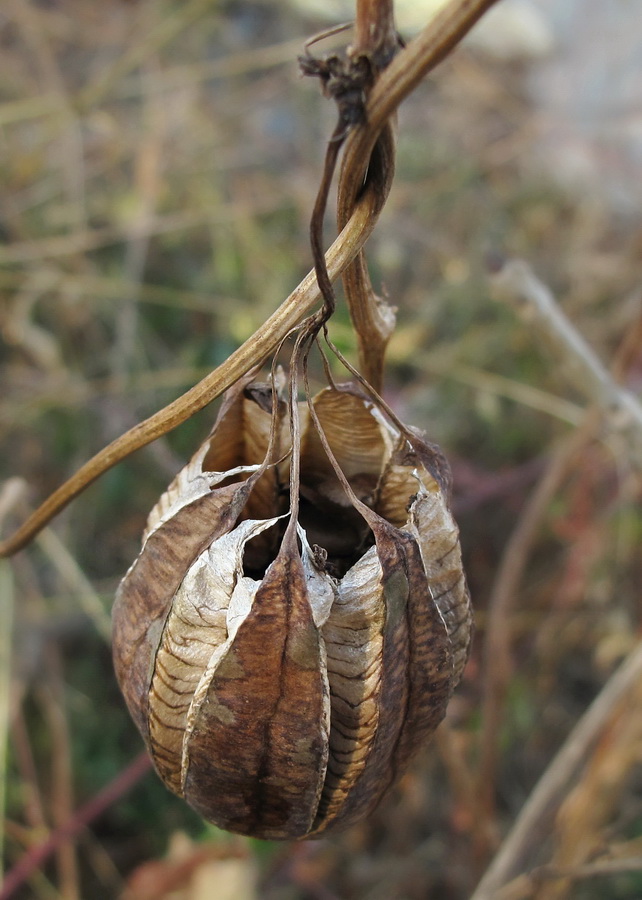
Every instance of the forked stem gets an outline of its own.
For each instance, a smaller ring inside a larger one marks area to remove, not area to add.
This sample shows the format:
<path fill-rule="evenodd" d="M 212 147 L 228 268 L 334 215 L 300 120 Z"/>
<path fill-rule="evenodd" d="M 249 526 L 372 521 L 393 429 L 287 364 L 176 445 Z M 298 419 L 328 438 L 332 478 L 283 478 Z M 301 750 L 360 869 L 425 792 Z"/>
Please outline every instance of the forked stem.
<path fill-rule="evenodd" d="M 380 185 L 365 175 L 374 147 L 387 120 L 427 73 L 445 58 L 495 0 L 452 0 L 407 47 L 398 53 L 373 86 L 365 108 L 365 124 L 354 129 L 346 145 L 343 165 L 351 177 L 345 176 L 341 206 L 346 223 L 327 254 L 327 267 L 331 281 L 340 276 L 362 248 L 373 229 L 385 200 Z M 314 273 L 309 274 L 266 322 L 217 369 L 171 404 L 125 433 L 97 454 L 46 500 L 10 538 L 0 544 L 0 556 L 9 556 L 21 549 L 59 512 L 97 478 L 132 453 L 171 431 L 218 397 L 254 366 L 260 365 L 320 297 Z"/>
<path fill-rule="evenodd" d="M 384 300 L 375 294 L 369 275 L 363 249 L 343 272 L 343 284 L 352 322 L 356 333 L 360 372 L 378 393 L 382 392 L 385 354 L 388 343 L 396 325 L 394 311 Z M 372 81 L 369 92 L 400 47 L 394 20 L 393 0 L 357 0 L 354 42 L 349 50 L 349 56 L 355 61 L 364 55 L 369 61 Z M 394 175 L 395 141 L 393 127 L 387 122 L 369 156 L 359 160 L 352 154 L 342 168 L 338 191 L 337 225 L 340 232 L 350 217 L 357 194 L 363 184 L 366 164 L 371 165 L 375 156 L 379 156 L 378 168 L 384 175 L 379 188 L 387 198 Z M 368 130 L 371 126 L 366 115 L 363 122 L 356 126 L 356 131 Z"/>

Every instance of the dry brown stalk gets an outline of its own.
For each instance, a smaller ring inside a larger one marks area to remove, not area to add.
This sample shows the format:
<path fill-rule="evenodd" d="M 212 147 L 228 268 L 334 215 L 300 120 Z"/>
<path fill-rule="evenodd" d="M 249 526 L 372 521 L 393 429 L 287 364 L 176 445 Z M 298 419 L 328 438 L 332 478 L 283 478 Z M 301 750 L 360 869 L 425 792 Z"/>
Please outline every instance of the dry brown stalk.
<path fill-rule="evenodd" d="M 377 142 L 379 151 L 388 157 L 387 168 L 392 174 L 394 159 L 393 116 L 399 104 L 398 96 L 407 96 L 427 73 L 446 57 L 463 35 L 495 1 L 488 2 L 470 2 L 452 3 L 442 9 L 426 29 L 392 60 L 373 88 L 366 106 L 366 125 L 357 127 L 349 137 L 344 154 L 338 193 L 337 221 L 340 229 L 348 222 Z M 364 256 L 360 252 L 343 272 L 345 293 L 358 341 L 360 366 L 364 375 L 378 392 L 381 388 L 384 354 L 395 325 L 394 310 L 382 299 L 376 296 L 369 279 Z M 383 58 L 391 50 L 393 22 L 385 3 L 372 1 L 362 3 L 362 7 L 377 7 L 384 25 L 372 37 L 366 26 L 357 28 L 353 53 L 363 46 L 373 48 L 375 36 Z"/>
<path fill-rule="evenodd" d="M 28 845 L 27 835 L 31 833 L 40 833 L 45 834 L 47 830 L 47 818 L 45 812 L 45 799 L 39 783 L 40 774 L 37 768 L 34 756 L 31 738 L 28 729 L 23 704 L 15 702 L 15 713 L 12 718 L 11 739 L 17 766 L 25 797 L 24 804 L 24 815 L 25 825 L 22 835 L 24 844 Z"/>
<path fill-rule="evenodd" d="M 642 464 L 642 405 L 634 393 L 622 387 L 604 365 L 573 324 L 564 314 L 550 290 L 523 260 L 514 259 L 506 263 L 491 279 L 496 298 L 516 308 L 523 320 L 528 323 L 545 349 L 556 358 L 560 372 L 573 387 L 583 393 L 590 403 L 597 404 L 608 427 L 625 432 L 627 439 L 626 445 L 634 462 Z"/>
<path fill-rule="evenodd" d="M 81 833 L 84 829 L 137 783 L 151 768 L 151 763 L 146 752 L 142 752 L 108 784 L 85 804 L 77 809 L 67 820 L 53 831 L 44 841 L 31 847 L 12 869 L 7 874 L 0 888 L 0 900 L 9 900 L 15 892 L 63 844 Z"/>
<path fill-rule="evenodd" d="M 374 292 L 369 276 L 363 249 L 345 270 L 342 276 L 345 294 L 357 338 L 360 370 L 365 378 L 379 394 L 382 389 L 385 350 L 395 327 L 395 311 Z M 394 21 L 392 0 L 358 0 L 354 40 L 349 52 L 350 58 L 357 59 L 365 54 L 370 60 L 375 81 L 399 48 Z M 338 190 L 338 204 L 337 219 L 338 229 L 342 230 L 351 215 L 356 195 L 363 178 L 362 161 L 353 153 L 347 157 L 348 165 L 343 165 Z M 388 120 L 373 150 L 383 157 L 382 169 L 386 174 L 387 182 L 381 189 L 388 194 L 394 173 L 395 143 L 393 121 Z M 368 125 L 364 122 L 356 127 L 356 132 Z M 349 140 L 353 141 L 357 138 L 354 132 Z"/>
<path fill-rule="evenodd" d="M 614 708 L 625 704 L 631 710 L 631 694 L 638 691 L 642 673 L 642 645 L 638 645 L 614 673 L 578 723 L 540 780 L 503 843 L 500 850 L 472 896 L 470 900 L 495 900 L 499 897 L 518 897 L 531 895 L 511 891 L 509 882 L 528 866 L 529 859 L 541 836 L 549 833 L 551 821 L 568 791 L 569 786 L 611 719 Z M 507 887 L 506 895 L 501 891 Z"/>
<path fill-rule="evenodd" d="M 481 759 L 478 782 L 479 814 L 489 819 L 494 818 L 494 788 L 499 757 L 497 738 L 502 722 L 502 708 L 513 669 L 511 650 L 511 612 L 538 531 L 546 511 L 568 472 L 572 462 L 586 445 L 598 437 L 604 416 L 604 394 L 598 391 L 595 405 L 587 409 L 580 427 L 558 448 L 532 494 L 506 547 L 491 593 L 484 650 L 485 670 L 482 715 Z M 638 647 L 613 675 L 576 727 L 540 780 L 470 900 L 516 900 L 532 896 L 533 884 L 529 875 L 515 877 L 526 867 L 533 847 L 547 830 L 583 760 L 597 741 L 616 703 L 633 689 L 642 669 L 642 649 Z M 610 374 L 599 362 L 558 309 L 551 310 L 552 298 L 548 289 L 526 268 L 509 266 L 507 278 L 497 286 L 499 295 L 506 299 L 522 296 L 536 306 L 543 321 L 539 332 L 550 336 L 547 346 L 566 348 L 566 353 L 592 384 L 599 382 L 610 397 L 625 395 L 627 404 L 636 402 L 618 386 L 618 380 L 623 379 L 634 355 L 630 333 L 625 336 L 613 361 Z M 639 321 L 631 333 L 639 335 Z"/>
<path fill-rule="evenodd" d="M 557 814 L 554 831 L 554 851 L 551 863 L 551 869 L 560 873 L 556 880 L 544 882 L 534 894 L 534 900 L 566 900 L 573 883 L 573 869 L 591 861 L 592 857 L 603 846 L 604 832 L 619 804 L 633 768 L 638 765 L 642 748 L 642 719 L 631 711 L 638 709 L 642 698 L 642 680 L 638 680 L 612 710 L 610 717 L 605 723 L 597 745 L 587 761 L 580 780 L 565 798 Z"/>
<path fill-rule="evenodd" d="M 367 53 L 372 54 L 374 67 L 378 70 L 383 69 L 395 51 L 398 44 L 394 19 L 393 0 L 357 0 L 353 43 L 351 49 L 352 54 Z"/>
<path fill-rule="evenodd" d="M 344 170 L 354 174 L 344 182 L 349 185 L 342 206 L 353 210 L 345 226 L 326 254 L 327 268 L 332 281 L 340 276 L 362 248 L 374 227 L 382 206 L 381 185 L 366 177 L 373 149 L 385 124 L 403 100 L 427 73 L 445 58 L 495 0 L 452 0 L 430 23 L 388 66 L 374 86 L 366 104 L 366 124 L 358 130 L 346 148 Z M 23 548 L 45 524 L 99 476 L 137 450 L 177 427 L 219 396 L 247 372 L 263 362 L 320 297 L 314 273 L 309 273 L 269 319 L 222 365 L 174 402 L 128 431 L 97 454 L 46 500 L 10 538 L 0 544 L 0 556 L 8 556 Z M 194 3 L 195 15 L 203 5 Z"/>
<path fill-rule="evenodd" d="M 483 650 L 485 675 L 482 698 L 482 727 L 477 788 L 478 814 L 489 824 L 495 819 L 495 788 L 499 757 L 498 737 L 503 720 L 504 703 L 514 667 L 511 650 L 512 638 L 511 615 L 515 601 L 519 595 L 520 585 L 540 528 L 550 504 L 568 474 L 572 462 L 584 446 L 594 437 L 599 421 L 597 414 L 589 412 L 581 426 L 558 447 L 530 496 L 505 548 L 492 588 L 489 600 L 489 610 Z M 490 847 L 478 847 L 479 856 L 487 854 Z"/>
<path fill-rule="evenodd" d="M 595 405 L 587 409 L 580 425 L 557 449 L 524 508 L 507 544 L 491 590 L 488 621 L 484 645 L 485 672 L 482 711 L 481 757 L 478 780 L 479 813 L 489 821 L 494 819 L 494 788 L 499 761 L 498 738 L 502 721 L 502 710 L 513 669 L 511 654 L 511 613 L 527 563 L 546 512 L 569 471 L 569 467 L 584 447 L 599 435 L 606 409 L 628 410 L 627 425 L 635 437 L 642 415 L 638 401 L 618 384 L 560 310 L 550 291 L 521 260 L 506 262 L 492 278 L 491 283 L 498 299 L 517 307 L 525 318 L 532 323 L 545 346 L 557 354 L 573 377 L 593 399 Z M 630 355 L 630 340 L 628 334 L 613 364 L 613 371 L 622 377 L 625 361 Z"/>
<path fill-rule="evenodd" d="M 51 816 L 54 828 L 62 828 L 73 812 L 73 778 L 71 744 L 64 699 L 65 686 L 59 649 L 50 641 L 45 653 L 46 676 L 38 688 L 37 694 L 42 715 L 47 724 L 51 741 Z M 61 843 L 56 852 L 58 876 L 62 896 L 67 900 L 80 900 L 78 862 L 75 843 L 70 839 Z"/>

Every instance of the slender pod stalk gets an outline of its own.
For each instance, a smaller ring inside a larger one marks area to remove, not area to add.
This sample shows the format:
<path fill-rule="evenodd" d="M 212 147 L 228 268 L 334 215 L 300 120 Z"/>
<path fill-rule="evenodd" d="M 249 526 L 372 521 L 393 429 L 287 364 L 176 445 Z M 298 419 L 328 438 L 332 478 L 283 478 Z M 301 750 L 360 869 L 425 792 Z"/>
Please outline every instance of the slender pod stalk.
<path fill-rule="evenodd" d="M 345 186 L 339 207 L 351 211 L 344 227 L 327 253 L 327 267 L 331 281 L 340 276 L 362 248 L 373 229 L 386 197 L 381 195 L 381 187 L 366 175 L 374 146 L 385 123 L 426 74 L 447 56 L 481 16 L 497 0 L 453 0 L 429 24 L 424 31 L 396 56 L 372 88 L 365 109 L 365 123 L 350 134 L 344 154 L 344 169 L 355 174 L 342 178 Z M 319 289 L 314 275 L 311 271 L 266 322 L 218 368 L 175 401 L 125 433 L 93 457 L 43 503 L 14 534 L 0 544 L 0 556 L 9 556 L 26 546 L 49 521 L 96 479 L 129 455 L 177 427 L 218 397 L 246 373 L 265 359 L 319 298 Z"/>
<path fill-rule="evenodd" d="M 343 54 L 317 58 L 307 49 L 300 62 L 303 73 L 319 77 L 325 94 L 337 103 L 338 121 L 329 142 L 309 229 L 314 268 L 256 333 L 199 384 L 102 450 L 59 489 L 0 548 L 0 556 L 18 551 L 59 511 L 95 479 L 125 457 L 181 424 L 226 391 L 213 430 L 150 511 L 138 555 L 119 585 L 112 613 L 114 670 L 126 703 L 162 782 L 207 820 L 229 831 L 263 839 L 293 840 L 344 829 L 371 813 L 442 720 L 468 658 L 473 622 L 457 527 L 450 509 L 450 468 L 440 449 L 415 428 L 403 424 L 381 397 L 385 349 L 394 325 L 394 314 L 373 292 L 362 250 L 388 197 L 394 170 L 393 117 L 397 107 L 424 74 L 447 54 L 494 0 L 454 0 L 407 49 L 402 49 L 394 28 L 393 0 L 358 0 L 354 44 Z M 358 343 L 361 372 L 332 345 L 326 326 L 335 309 L 334 281 L 342 275 Z M 322 329 L 327 345 L 354 380 L 337 384 L 321 351 L 328 385 L 311 397 L 307 363 Z M 346 139 L 338 202 L 339 237 L 324 254 L 323 223 L 336 165 Z M 294 339 L 287 376 L 276 360 L 288 340 Z M 273 355 L 269 383 L 253 381 L 257 370 Z"/>

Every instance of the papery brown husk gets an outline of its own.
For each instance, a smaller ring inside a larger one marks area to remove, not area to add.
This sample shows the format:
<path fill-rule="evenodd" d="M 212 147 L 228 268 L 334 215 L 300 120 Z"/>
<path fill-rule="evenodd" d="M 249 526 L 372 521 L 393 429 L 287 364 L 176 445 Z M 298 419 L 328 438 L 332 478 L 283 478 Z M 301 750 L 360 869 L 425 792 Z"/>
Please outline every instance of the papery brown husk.
<path fill-rule="evenodd" d="M 286 403 L 280 400 L 273 420 L 270 388 L 240 383 L 228 394 L 211 435 L 150 514 L 143 550 L 121 584 L 114 611 L 114 660 L 124 696 L 164 781 L 209 820 L 226 829 L 265 838 L 296 838 L 346 827 L 371 811 L 441 720 L 467 658 L 472 620 L 456 527 L 448 508 L 449 470 L 440 450 L 413 431 L 401 435 L 353 384 L 327 388 L 314 397 L 313 406 L 327 441 L 349 485 L 348 493 L 329 460 L 305 403 L 301 405 L 302 430 L 299 540 L 289 517 L 289 429 Z M 272 466 L 257 472 L 266 455 L 273 421 L 276 429 Z"/>

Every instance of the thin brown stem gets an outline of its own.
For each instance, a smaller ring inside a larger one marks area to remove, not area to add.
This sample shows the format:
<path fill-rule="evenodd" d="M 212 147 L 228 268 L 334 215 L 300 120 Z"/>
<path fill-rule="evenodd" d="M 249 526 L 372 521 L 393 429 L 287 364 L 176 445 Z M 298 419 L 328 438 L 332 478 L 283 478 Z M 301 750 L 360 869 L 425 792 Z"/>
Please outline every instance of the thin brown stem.
<path fill-rule="evenodd" d="M 528 500 L 505 548 L 490 595 L 488 619 L 483 651 L 485 675 L 482 700 L 482 729 L 480 743 L 480 759 L 477 786 L 477 815 L 488 823 L 494 823 L 496 780 L 500 752 L 498 740 L 504 716 L 504 706 L 513 669 L 511 646 L 511 616 L 533 545 L 547 510 L 568 473 L 572 461 L 595 433 L 600 419 L 590 410 L 579 429 L 571 434 L 555 452 Z M 486 857 L 490 848 L 486 845 L 477 847 L 478 857 Z M 483 837 L 488 838 L 488 830 Z"/>
<path fill-rule="evenodd" d="M 364 53 L 370 55 L 376 70 L 384 69 L 398 46 L 394 17 L 394 5 L 393 0 L 357 0 L 353 45 L 350 52 L 355 55 Z"/>
<path fill-rule="evenodd" d="M 525 261 L 513 258 L 507 261 L 497 273 L 492 276 L 491 285 L 497 299 L 512 306 L 528 325 L 529 330 L 560 363 L 559 369 L 572 387 L 584 394 L 589 402 L 599 407 L 608 425 L 625 433 L 633 462 L 642 465 L 642 405 L 634 392 L 622 387 L 562 310 L 548 286 L 541 281 Z"/>
<path fill-rule="evenodd" d="M 48 723 L 49 732 L 51 737 L 51 787 L 50 798 L 51 812 L 55 828 L 62 828 L 73 813 L 73 773 L 71 759 L 71 745 L 69 729 L 64 702 L 64 683 L 61 660 L 58 647 L 51 642 L 45 652 L 46 675 L 37 692 L 44 720 Z M 74 900 L 79 897 L 79 874 L 76 848 L 72 839 L 60 842 L 56 852 L 58 873 L 62 898 Z"/>
<path fill-rule="evenodd" d="M 580 425 L 557 450 L 535 488 L 506 547 L 491 593 L 484 649 L 485 673 L 482 706 L 482 723 L 478 785 L 478 815 L 488 821 L 494 820 L 496 775 L 500 757 L 498 741 L 504 714 L 503 708 L 513 667 L 512 650 L 511 614 L 538 529 L 542 524 L 545 513 L 568 473 L 571 465 L 581 452 L 599 433 L 602 421 L 601 406 L 597 403 L 587 409 Z M 475 894 L 475 900 L 494 896 L 501 878 L 508 880 L 524 860 L 527 837 L 531 845 L 539 840 L 539 833 L 527 831 L 538 821 L 543 831 L 550 820 L 542 825 L 551 798 L 547 793 L 557 776 L 545 774 L 502 847 Z M 601 382 L 610 384 L 614 373 L 612 390 L 616 389 L 618 381 L 624 379 L 627 367 L 632 361 L 630 334 L 626 335 L 614 359 L 611 374 L 599 367 Z M 551 766 L 562 765 L 563 750 Z M 565 332 L 570 326 L 565 322 L 557 331 Z M 576 345 L 580 337 L 576 337 L 566 344 Z M 558 804 L 564 798 L 560 795 L 554 798 Z M 642 328 L 641 321 L 633 332 Z M 579 356 L 587 356 L 583 348 Z M 537 291 L 544 290 L 537 282 Z M 483 854 L 487 848 L 479 848 Z"/>
<path fill-rule="evenodd" d="M 329 193 L 339 153 L 344 139 L 345 129 L 341 117 L 330 139 L 326 151 L 322 176 L 310 221 L 310 241 L 316 278 L 324 303 L 324 318 L 328 318 L 333 314 L 336 303 L 333 285 L 328 272 L 323 246 L 323 226 Z"/>
<path fill-rule="evenodd" d="M 286 300 L 258 330 L 220 366 L 174 402 L 137 425 L 108 445 L 85 464 L 38 508 L 13 535 L 0 544 L 0 557 L 12 555 L 27 545 L 51 519 L 98 477 L 131 454 L 182 424 L 219 396 L 252 368 L 261 363 L 275 348 L 319 298 L 319 290 L 314 272 L 310 272 Z M 330 248 L 327 255 L 328 271 L 331 279 L 335 279 L 367 239 L 375 225 L 380 206 L 376 191 L 367 190 L 349 223 Z"/>
<path fill-rule="evenodd" d="M 545 835 L 550 834 L 550 825 L 561 802 L 566 797 L 569 785 L 594 745 L 617 704 L 636 688 L 642 676 L 642 643 L 635 649 L 613 674 L 591 705 L 578 722 L 553 761 L 548 767 L 525 805 L 498 853 L 473 894 L 471 900 L 495 900 L 500 894 L 501 888 L 524 869 L 533 850 Z"/>
<path fill-rule="evenodd" d="M 343 273 L 344 291 L 357 338 L 359 366 L 364 377 L 378 393 L 382 391 L 385 351 L 395 326 L 394 310 L 375 294 L 370 280 L 364 253 L 362 250 Z M 381 72 L 390 62 L 399 47 L 394 21 L 393 0 L 357 0 L 354 41 L 348 53 L 353 60 L 365 55 L 369 61 L 374 84 Z M 338 191 L 338 227 L 340 231 L 349 219 L 352 208 L 350 204 L 363 182 L 364 172 L 362 162 L 355 167 L 355 157 L 351 156 L 354 165 L 343 166 Z M 383 169 L 386 173 L 386 182 L 381 186 L 386 195 L 390 189 L 394 172 L 394 139 L 392 127 L 387 124 L 382 135 L 372 149 L 371 157 L 378 152 L 387 157 Z M 368 130 L 371 126 L 367 116 L 358 128 Z M 351 198 L 347 204 L 341 200 Z"/>
<path fill-rule="evenodd" d="M 367 127 L 355 128 L 346 143 L 343 166 L 354 170 L 355 176 L 349 183 L 351 196 L 346 196 L 344 202 L 349 206 L 355 202 L 363 183 L 372 150 L 382 128 L 405 98 L 416 88 L 420 81 L 446 57 L 481 17 L 498 0 L 454 0 L 441 9 L 421 33 L 396 55 L 390 64 L 381 74 L 369 96 L 365 110 Z"/>
<path fill-rule="evenodd" d="M 495 786 L 500 757 L 498 740 L 504 715 L 503 709 L 513 669 L 511 617 L 522 579 L 537 535 L 549 506 L 567 475 L 572 464 L 584 447 L 598 436 L 603 423 L 603 412 L 606 407 L 632 409 L 627 425 L 633 433 L 628 445 L 635 450 L 638 435 L 634 428 L 641 421 L 639 404 L 634 396 L 621 388 L 616 377 L 606 369 L 559 309 L 548 288 L 535 278 L 529 267 L 521 261 L 513 260 L 506 263 L 493 277 L 491 283 L 499 300 L 509 300 L 519 309 L 529 309 L 528 324 L 546 341 L 546 346 L 558 353 L 564 369 L 573 372 L 578 385 L 585 385 L 595 404 L 586 411 L 579 427 L 556 451 L 526 504 L 506 546 L 490 595 L 488 619 L 484 645 L 485 673 L 482 704 L 482 723 L 478 785 L 478 815 L 491 822 L 495 816 Z M 630 335 L 627 335 L 614 360 L 613 371 L 622 377 L 631 355 Z M 487 848 L 479 848 L 479 856 L 486 855 Z"/>
<path fill-rule="evenodd" d="M 59 826 L 41 843 L 31 847 L 12 869 L 8 871 L 0 890 L 0 900 L 9 900 L 19 888 L 61 845 L 80 834 L 84 829 L 122 796 L 135 786 L 153 767 L 147 752 L 143 751 L 107 785 L 85 804 L 76 810 L 65 823 Z"/>
<path fill-rule="evenodd" d="M 393 308 L 375 294 L 369 275 L 364 252 L 362 250 L 343 273 L 343 286 L 357 340 L 360 372 L 378 393 L 382 393 L 385 352 L 390 338 L 394 330 L 396 318 Z M 381 190 L 387 196 L 392 184 L 394 173 L 395 142 L 392 126 L 386 125 L 371 155 L 371 166 L 375 161 L 375 157 L 380 157 L 378 169 L 385 173 L 385 180 L 381 184 Z M 351 211 L 345 200 L 352 195 L 351 185 L 362 173 L 343 165 L 339 184 L 338 225 L 340 229 L 349 219 Z"/>
<path fill-rule="evenodd" d="M 291 359 L 289 385 L 289 407 L 291 442 L 290 483 L 290 519 L 284 540 L 284 545 L 288 540 L 294 548 L 299 511 L 300 491 L 301 438 L 300 417 L 298 401 L 299 370 L 302 360 L 306 359 L 310 343 L 314 341 L 319 326 L 311 322 L 297 337 Z"/>
<path fill-rule="evenodd" d="M 355 129 L 348 142 L 344 156 L 344 167 L 355 174 L 345 181 L 344 209 L 352 210 L 344 227 L 327 254 L 327 266 L 331 281 L 339 277 L 361 249 L 375 226 L 383 201 L 379 187 L 365 177 L 373 149 L 386 122 L 426 73 L 442 61 L 479 18 L 497 0 L 454 0 L 438 14 L 421 34 L 396 56 L 373 87 L 366 106 L 366 126 Z M 134 452 L 177 427 L 216 398 L 253 367 L 261 363 L 320 297 L 315 275 L 310 272 L 269 319 L 222 365 L 178 399 L 117 439 L 97 454 L 46 500 L 10 538 L 0 544 L 0 556 L 8 556 L 23 548 L 52 518 L 99 476 Z"/>
<path fill-rule="evenodd" d="M 391 119 L 400 103 L 429 71 L 442 61 L 480 17 L 497 0 L 455 0 L 439 12 L 420 35 L 390 61 L 397 42 L 389 1 L 384 0 L 362 0 L 357 6 L 358 17 L 353 53 L 366 52 L 380 65 L 387 66 L 377 78 L 366 104 L 364 123 L 354 129 L 348 140 L 344 154 L 339 186 L 337 215 L 339 230 L 344 227 L 356 202 L 377 141 L 381 152 L 389 156 L 388 164 L 382 168 L 392 177 L 394 169 L 394 140 Z M 394 309 L 374 293 L 363 254 L 359 254 L 343 274 L 344 289 L 358 340 L 359 366 L 364 376 L 379 393 L 382 388 L 384 358 L 387 345 L 395 325 Z"/>

